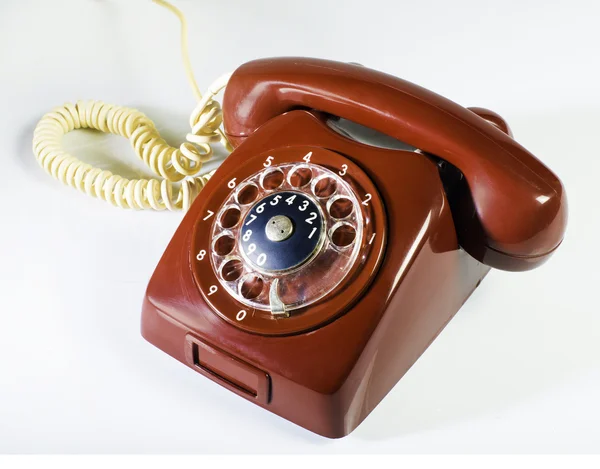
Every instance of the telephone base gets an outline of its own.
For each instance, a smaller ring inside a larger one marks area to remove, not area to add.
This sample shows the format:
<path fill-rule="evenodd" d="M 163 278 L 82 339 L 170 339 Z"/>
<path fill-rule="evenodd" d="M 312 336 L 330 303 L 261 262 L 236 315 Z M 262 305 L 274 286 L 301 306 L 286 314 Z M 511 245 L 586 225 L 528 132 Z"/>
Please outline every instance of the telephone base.
<path fill-rule="evenodd" d="M 243 143 L 222 166 L 221 179 L 211 179 L 206 186 L 207 193 L 214 193 L 220 185 L 239 174 L 241 160 L 246 165 L 263 165 L 265 151 L 285 145 L 292 152 L 309 143 L 337 152 L 359 163 L 380 190 L 386 207 L 387 227 L 385 254 L 377 272 L 368 272 L 372 279 L 356 301 L 328 321 L 306 330 L 277 335 L 247 331 L 228 321 L 216 311 L 209 291 L 201 291 L 190 267 L 195 225 L 205 216 L 210 197 L 195 202 L 179 227 L 156 269 L 148 287 L 142 313 L 142 334 L 148 341 L 194 370 L 238 395 L 315 433 L 331 438 L 343 437 L 353 431 L 371 412 L 416 361 L 461 307 L 490 269 L 472 257 L 459 246 L 449 202 L 435 162 L 418 153 L 359 145 L 329 129 L 319 117 L 303 111 L 293 111 L 272 120 L 256 132 L 256 137 Z M 359 285 L 354 282 L 337 296 L 349 295 Z"/>

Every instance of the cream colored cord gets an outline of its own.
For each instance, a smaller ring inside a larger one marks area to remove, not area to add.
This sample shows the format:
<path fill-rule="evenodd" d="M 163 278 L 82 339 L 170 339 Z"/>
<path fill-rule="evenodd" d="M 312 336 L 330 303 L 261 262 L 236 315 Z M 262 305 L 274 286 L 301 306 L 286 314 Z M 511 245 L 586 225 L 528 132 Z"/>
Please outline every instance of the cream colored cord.
<path fill-rule="evenodd" d="M 201 174 L 203 164 L 213 156 L 212 143 L 221 142 L 229 152 L 232 148 L 221 128 L 222 120 L 222 111 L 219 103 L 212 98 L 226 87 L 230 74 L 226 74 L 215 81 L 204 95 L 200 93 L 192 72 L 187 47 L 187 22 L 182 13 L 172 5 L 163 0 L 152 0 L 173 12 L 181 21 L 181 43 L 183 60 L 187 76 L 198 102 L 190 117 L 191 131 L 179 148 L 172 147 L 161 138 L 153 122 L 138 110 L 96 101 L 78 101 L 75 105 L 68 103 L 43 116 L 34 130 L 33 150 L 40 165 L 51 175 L 65 184 L 122 208 L 165 210 L 187 210 L 206 182 L 214 173 Z M 122 136 L 128 138 L 136 154 L 160 178 L 142 179 L 128 179 L 86 164 L 62 149 L 62 138 L 66 133 L 79 128 L 89 128 Z"/>

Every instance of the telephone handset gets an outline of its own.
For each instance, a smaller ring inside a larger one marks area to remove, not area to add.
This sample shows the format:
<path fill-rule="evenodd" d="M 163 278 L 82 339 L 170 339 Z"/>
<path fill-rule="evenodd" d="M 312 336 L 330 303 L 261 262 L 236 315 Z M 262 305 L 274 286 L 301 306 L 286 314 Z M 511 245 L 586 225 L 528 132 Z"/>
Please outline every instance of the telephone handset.
<path fill-rule="evenodd" d="M 412 83 L 357 65 L 305 58 L 278 58 L 253 61 L 239 67 L 229 79 L 223 102 L 224 131 L 235 149 L 207 183 L 202 196 L 195 200 L 167 248 L 149 284 L 143 308 L 142 333 L 146 339 L 195 370 L 253 402 L 318 434 L 338 438 L 351 432 L 383 398 L 444 327 L 492 267 L 508 270 L 527 270 L 542 264 L 562 242 L 567 218 L 566 197 L 559 178 L 514 140 L 503 118 L 482 108 L 467 109 Z M 328 124 L 335 115 L 403 141 L 407 149 L 380 148 L 351 139 Z"/>
<path fill-rule="evenodd" d="M 566 206 L 561 183 L 553 173 L 511 137 L 506 124 L 495 116 L 491 122 L 496 126 L 489 126 L 491 112 L 477 115 L 453 102 L 409 82 L 353 64 L 336 63 L 323 60 L 291 59 L 258 60 L 242 66 L 232 77 L 224 100 L 226 133 L 232 143 L 239 144 L 263 124 L 274 117 L 299 107 L 318 110 L 354 121 L 410 144 L 428 154 L 434 155 L 458 167 L 464 175 L 472 196 L 473 212 L 461 217 L 461 222 L 470 225 L 466 231 L 481 235 L 480 239 L 464 239 L 463 247 L 482 262 L 494 267 L 509 270 L 524 270 L 538 265 L 560 244 L 566 223 Z"/>

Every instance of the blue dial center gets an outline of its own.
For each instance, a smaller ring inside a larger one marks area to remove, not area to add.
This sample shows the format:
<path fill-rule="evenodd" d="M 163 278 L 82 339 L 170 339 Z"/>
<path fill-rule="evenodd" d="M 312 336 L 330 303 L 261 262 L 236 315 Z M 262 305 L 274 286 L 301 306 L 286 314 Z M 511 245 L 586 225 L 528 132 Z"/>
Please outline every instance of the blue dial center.
<path fill-rule="evenodd" d="M 283 271 L 297 267 L 313 257 L 320 244 L 323 230 L 323 217 L 317 204 L 308 196 L 299 192 L 285 191 L 272 194 L 256 202 L 244 219 L 240 235 L 241 248 L 246 258 L 258 269 L 268 271 Z"/>

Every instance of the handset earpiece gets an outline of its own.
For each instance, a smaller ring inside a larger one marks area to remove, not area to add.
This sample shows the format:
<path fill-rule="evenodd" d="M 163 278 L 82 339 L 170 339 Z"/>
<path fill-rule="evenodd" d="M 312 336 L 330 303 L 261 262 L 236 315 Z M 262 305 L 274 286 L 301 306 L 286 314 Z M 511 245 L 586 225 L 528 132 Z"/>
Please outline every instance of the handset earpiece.
<path fill-rule="evenodd" d="M 401 79 L 357 65 L 316 59 L 296 58 L 278 58 L 253 61 L 243 65 L 234 72 L 224 95 L 224 125 L 226 134 L 235 147 L 268 120 L 294 109 L 314 109 L 338 116 L 375 129 L 449 162 L 460 169 L 465 177 L 472 203 L 456 222 L 463 224 L 457 229 L 479 234 L 464 240 L 463 247 L 476 259 L 495 268 L 518 271 L 531 269 L 543 263 L 560 244 L 566 227 L 567 207 L 565 191 L 558 177 L 511 137 L 509 127 L 503 128 L 503 120 L 492 113 L 482 116 L 428 90 Z"/>

